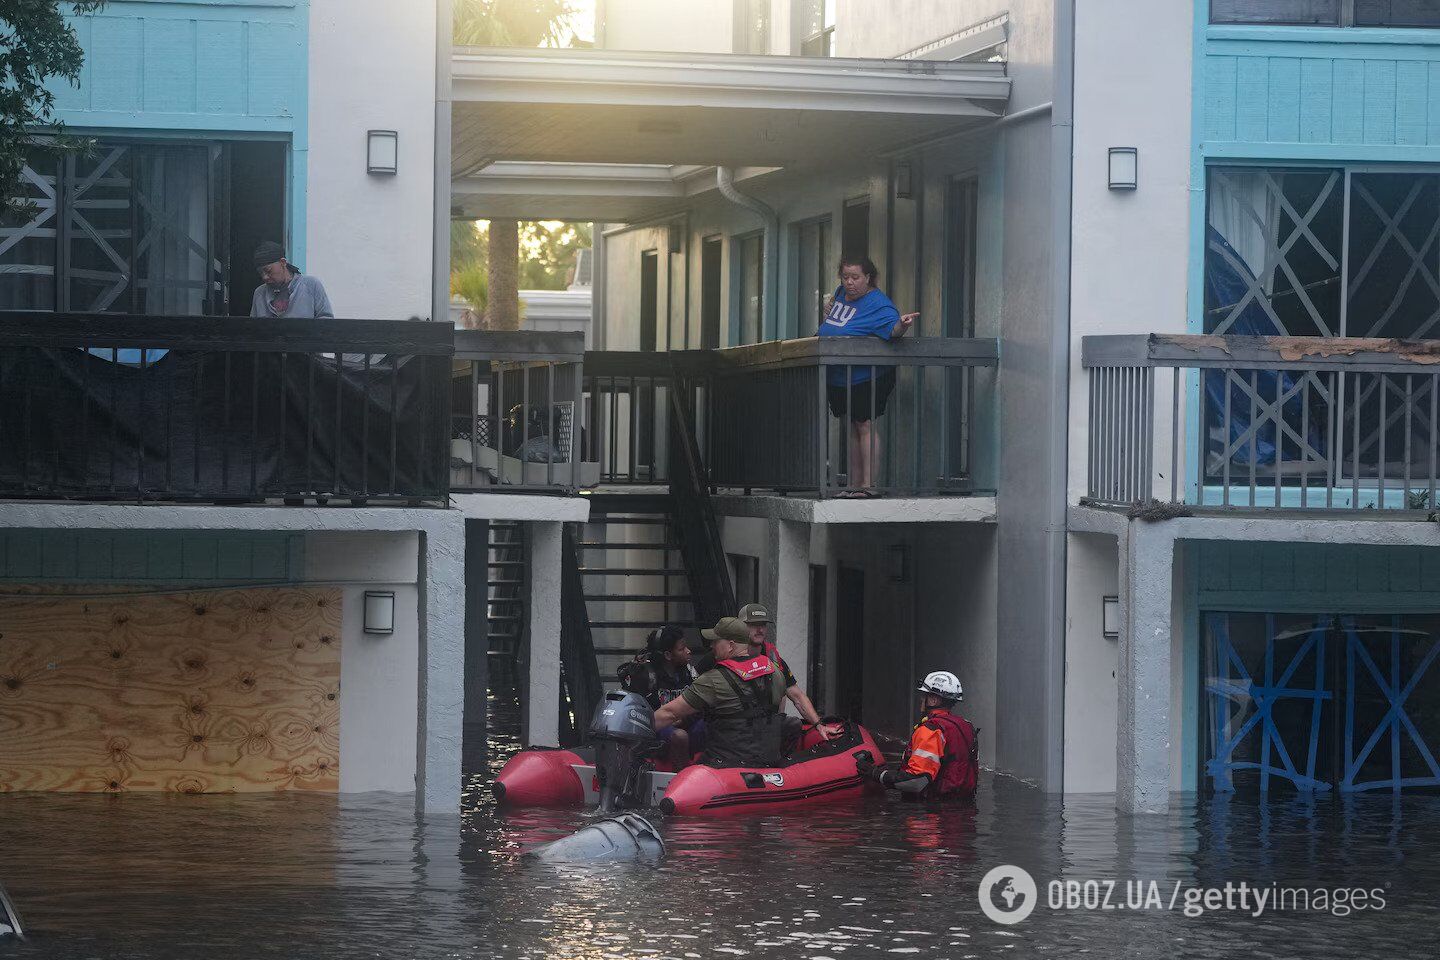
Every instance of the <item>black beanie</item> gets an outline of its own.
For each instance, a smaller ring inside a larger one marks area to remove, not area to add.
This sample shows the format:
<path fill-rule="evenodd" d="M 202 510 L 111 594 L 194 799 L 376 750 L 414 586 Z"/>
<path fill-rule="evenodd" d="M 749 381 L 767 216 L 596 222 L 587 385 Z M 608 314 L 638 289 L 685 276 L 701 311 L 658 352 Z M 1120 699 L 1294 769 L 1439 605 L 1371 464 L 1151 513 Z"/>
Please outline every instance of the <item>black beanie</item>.
<path fill-rule="evenodd" d="M 258 245 L 254 252 L 254 266 L 258 269 L 285 258 L 286 254 L 284 248 L 278 243 L 271 241 L 265 241 Z"/>

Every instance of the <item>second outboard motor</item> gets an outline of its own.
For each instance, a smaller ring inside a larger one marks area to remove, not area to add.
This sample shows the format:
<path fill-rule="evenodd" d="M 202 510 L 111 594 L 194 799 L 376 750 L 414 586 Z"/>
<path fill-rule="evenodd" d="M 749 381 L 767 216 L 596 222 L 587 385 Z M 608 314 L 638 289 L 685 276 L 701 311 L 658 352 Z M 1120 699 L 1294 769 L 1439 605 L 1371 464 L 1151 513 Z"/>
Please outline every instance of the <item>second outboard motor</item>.
<path fill-rule="evenodd" d="M 660 743 L 653 729 L 654 712 L 645 698 L 633 692 L 621 691 L 606 694 L 596 708 L 589 731 L 596 753 L 596 769 L 600 792 L 599 811 L 609 813 L 627 807 L 644 807 L 643 797 L 645 762 L 659 750 Z"/>

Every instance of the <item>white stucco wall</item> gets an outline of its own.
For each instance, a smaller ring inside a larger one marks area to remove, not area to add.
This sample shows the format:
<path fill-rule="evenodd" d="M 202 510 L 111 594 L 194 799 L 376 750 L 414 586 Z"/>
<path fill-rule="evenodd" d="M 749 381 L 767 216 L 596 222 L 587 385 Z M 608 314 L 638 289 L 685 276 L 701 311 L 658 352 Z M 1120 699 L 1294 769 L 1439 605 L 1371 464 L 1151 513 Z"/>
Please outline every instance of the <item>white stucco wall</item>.
<path fill-rule="evenodd" d="M 309 45 L 309 142 L 306 208 L 307 244 L 301 266 L 324 281 L 338 317 L 386 319 L 428 318 L 431 312 L 436 26 L 434 4 L 396 4 L 387 0 L 312 0 Z M 367 174 L 367 131 L 373 128 L 398 131 L 398 173 L 392 177 Z"/>
<path fill-rule="evenodd" d="M 640 51 L 731 52 L 733 43 L 733 0 L 686 0 L 682 3 L 671 0 L 609 0 L 605 4 L 605 17 L 603 29 L 603 45 L 606 49 Z"/>
<path fill-rule="evenodd" d="M 1193 6 L 1188 3 L 1155 3 L 1148 0 L 1089 0 L 1076 6 L 1075 139 L 1073 221 L 1069 501 L 1074 504 L 1085 492 L 1088 437 L 1088 381 L 1080 367 L 1082 336 L 1098 334 L 1186 331 L 1191 126 Z M 1156 481 L 1169 496 L 1171 380 L 1157 375 L 1157 394 L 1163 401 L 1156 418 Z M 1139 148 L 1139 188 L 1134 192 L 1108 189 L 1108 149 L 1115 146 Z M 1124 25 L 1124 36 L 1146 38 L 1144 43 L 1126 45 L 1124 56 L 1116 56 L 1117 25 Z"/>
<path fill-rule="evenodd" d="M 310 533 L 305 536 L 305 579 L 312 582 L 338 582 L 343 584 L 341 663 L 340 792 L 385 791 L 410 792 L 415 791 L 420 637 L 417 573 L 419 534 L 412 532 L 396 533 Z M 395 629 L 392 635 L 366 635 L 363 630 L 363 594 L 368 590 L 386 590 L 395 592 Z"/>
<path fill-rule="evenodd" d="M 1065 661 L 1066 659 L 1064 792 L 1069 793 L 1095 792 L 1108 793 L 1116 789 L 1117 662 L 1119 641 L 1103 637 L 1103 597 L 1119 595 L 1118 549 L 1114 537 L 1090 534 L 1072 534 L 1068 536 L 1067 557 Z"/>

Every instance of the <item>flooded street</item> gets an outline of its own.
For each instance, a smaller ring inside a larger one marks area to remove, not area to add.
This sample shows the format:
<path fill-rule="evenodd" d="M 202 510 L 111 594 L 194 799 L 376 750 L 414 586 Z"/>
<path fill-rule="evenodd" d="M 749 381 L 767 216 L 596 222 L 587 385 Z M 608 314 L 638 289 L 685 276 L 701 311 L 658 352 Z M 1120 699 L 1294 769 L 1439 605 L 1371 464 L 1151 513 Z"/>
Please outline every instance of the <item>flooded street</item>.
<path fill-rule="evenodd" d="M 30 929 L 30 942 L 0 947 L 0 955 L 22 958 L 303 957 L 852 958 L 872 956 L 987 957 L 1005 950 L 1023 956 L 1355 957 L 1411 954 L 1432 935 L 1440 886 L 1440 798 L 1373 796 L 1347 801 L 1182 800 L 1167 818 L 1117 817 L 1111 796 L 1053 799 L 1007 780 L 986 778 L 975 808 L 929 809 L 888 798 L 788 815 L 720 820 L 655 817 L 670 851 L 659 866 L 547 867 L 520 860 L 526 846 L 566 834 L 587 820 L 581 811 L 498 812 L 485 789 L 489 774 L 476 774 L 464 817 L 420 823 L 409 797 L 276 795 L 248 797 L 9 795 L 0 800 L 3 878 Z M 1185 888 L 1236 884 L 1379 889 L 1385 909 L 1246 914 L 1216 909 L 1192 918 L 1179 909 L 1049 909 L 1049 881 L 1119 880 L 1111 903 L 1125 902 L 1125 880 L 1154 881 L 1167 899 L 1178 880 Z M 1006 863 L 1024 867 L 1039 884 L 1039 908 L 1014 927 L 991 922 L 978 909 L 977 886 L 989 869 Z"/>

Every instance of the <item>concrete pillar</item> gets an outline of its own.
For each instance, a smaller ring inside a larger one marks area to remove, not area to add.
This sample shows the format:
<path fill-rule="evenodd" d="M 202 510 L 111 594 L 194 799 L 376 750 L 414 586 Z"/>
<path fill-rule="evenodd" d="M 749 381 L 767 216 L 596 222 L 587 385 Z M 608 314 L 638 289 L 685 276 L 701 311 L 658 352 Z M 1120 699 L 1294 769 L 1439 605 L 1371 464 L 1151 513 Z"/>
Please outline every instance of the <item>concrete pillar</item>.
<path fill-rule="evenodd" d="M 769 572 L 765 586 L 765 597 L 775 616 L 774 637 L 781 654 L 804 689 L 806 685 L 811 658 L 810 585 L 810 525 L 802 522 L 775 520 L 769 522 L 768 536 Z"/>
<path fill-rule="evenodd" d="M 1167 810 L 1170 788 L 1171 726 L 1171 627 L 1174 538 L 1166 525 L 1132 520 L 1119 540 L 1121 596 L 1121 635 L 1118 659 L 1117 760 L 1117 808 L 1128 813 L 1162 813 Z"/>
<path fill-rule="evenodd" d="M 457 513 L 436 518 L 420 537 L 420 684 L 418 694 L 416 801 L 421 812 L 452 814 L 459 812 L 461 799 L 465 655 L 464 555 L 465 551 L 463 518 Z"/>
<path fill-rule="evenodd" d="M 528 746 L 558 746 L 561 643 L 562 549 L 562 524 L 558 522 L 533 522 L 528 524 L 529 553 L 527 614 L 528 638 L 525 739 Z"/>

